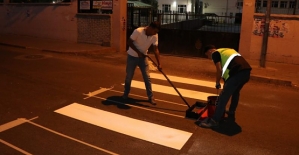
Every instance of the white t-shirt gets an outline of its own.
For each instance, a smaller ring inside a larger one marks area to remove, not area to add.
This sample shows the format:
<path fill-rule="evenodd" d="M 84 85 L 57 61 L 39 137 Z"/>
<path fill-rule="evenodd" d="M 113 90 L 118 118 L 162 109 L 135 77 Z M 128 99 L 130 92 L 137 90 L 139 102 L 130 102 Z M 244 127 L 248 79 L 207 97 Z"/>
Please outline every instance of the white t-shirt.
<path fill-rule="evenodd" d="M 147 55 L 148 48 L 153 44 L 153 45 L 158 46 L 158 34 L 151 36 L 147 36 L 145 32 L 145 27 L 142 27 L 135 29 L 131 36 L 129 37 L 134 41 L 133 43 L 139 51 L 146 55 Z M 137 51 L 136 53 L 130 46 L 127 52 L 130 55 L 136 57 L 138 57 Z"/>

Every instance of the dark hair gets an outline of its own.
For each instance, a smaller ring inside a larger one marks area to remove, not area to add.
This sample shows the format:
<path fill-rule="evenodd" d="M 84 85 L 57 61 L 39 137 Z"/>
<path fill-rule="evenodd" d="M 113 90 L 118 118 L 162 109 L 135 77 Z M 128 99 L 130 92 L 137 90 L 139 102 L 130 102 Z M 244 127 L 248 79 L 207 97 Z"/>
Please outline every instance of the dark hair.
<path fill-rule="evenodd" d="M 205 53 L 211 49 L 216 49 L 215 45 L 210 44 L 210 45 L 205 46 L 204 50 L 204 54 Z"/>
<path fill-rule="evenodd" d="M 160 22 L 156 21 L 152 21 L 154 22 L 151 22 L 149 26 L 155 29 L 158 29 L 160 32 L 161 27 Z"/>

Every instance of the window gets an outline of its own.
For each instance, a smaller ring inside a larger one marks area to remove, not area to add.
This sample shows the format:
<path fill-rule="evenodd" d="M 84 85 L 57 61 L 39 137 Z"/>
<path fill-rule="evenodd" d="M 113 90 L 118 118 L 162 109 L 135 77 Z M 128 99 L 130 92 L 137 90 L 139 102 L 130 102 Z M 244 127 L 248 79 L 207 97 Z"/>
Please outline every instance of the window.
<path fill-rule="evenodd" d="M 295 8 L 295 1 L 290 1 L 289 4 L 289 8 Z"/>
<path fill-rule="evenodd" d="M 238 0 L 237 3 L 237 7 L 243 7 L 243 0 L 241 1 L 242 0 Z"/>
<path fill-rule="evenodd" d="M 256 0 L 255 7 L 261 7 L 261 0 Z"/>
<path fill-rule="evenodd" d="M 162 4 L 162 11 L 165 12 L 170 12 L 171 10 L 171 5 L 167 4 Z"/>
<path fill-rule="evenodd" d="M 280 8 L 287 8 L 287 3 L 289 2 L 285 1 L 280 1 Z"/>
<path fill-rule="evenodd" d="M 263 7 L 267 7 L 267 1 L 263 1 L 262 6 Z"/>
<path fill-rule="evenodd" d="M 278 8 L 278 1 L 272 1 L 271 6 L 273 8 Z"/>
<path fill-rule="evenodd" d="M 178 5 L 178 13 L 185 13 L 186 11 L 186 5 Z"/>

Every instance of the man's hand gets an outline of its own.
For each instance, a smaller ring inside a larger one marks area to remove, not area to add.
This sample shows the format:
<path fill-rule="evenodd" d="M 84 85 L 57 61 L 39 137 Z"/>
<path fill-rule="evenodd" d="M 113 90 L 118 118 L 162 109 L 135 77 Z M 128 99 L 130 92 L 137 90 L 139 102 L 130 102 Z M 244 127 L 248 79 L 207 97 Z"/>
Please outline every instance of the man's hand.
<path fill-rule="evenodd" d="M 220 89 L 221 88 L 221 84 L 220 83 L 216 83 L 215 87 L 216 89 Z"/>

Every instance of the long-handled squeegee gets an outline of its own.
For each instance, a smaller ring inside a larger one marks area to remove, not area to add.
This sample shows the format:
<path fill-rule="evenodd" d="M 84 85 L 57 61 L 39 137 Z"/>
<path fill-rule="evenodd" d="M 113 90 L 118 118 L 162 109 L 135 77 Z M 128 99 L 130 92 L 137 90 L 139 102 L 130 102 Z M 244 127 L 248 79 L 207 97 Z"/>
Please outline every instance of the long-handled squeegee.
<path fill-rule="evenodd" d="M 152 61 L 155 66 L 157 66 L 158 69 L 164 76 L 170 84 L 175 90 L 184 102 L 188 107 L 187 111 L 186 109 L 186 113 L 185 117 L 188 118 L 194 119 L 198 119 L 206 109 L 207 108 L 207 104 L 202 103 L 197 101 L 196 103 L 191 106 L 188 103 L 185 99 L 177 89 L 167 76 L 162 70 L 158 68 L 158 66 L 152 58 L 147 55 L 146 57 L 150 59 L 150 61 Z M 197 113 L 193 111 L 195 107 L 201 108 L 200 112 L 198 113 Z"/>

